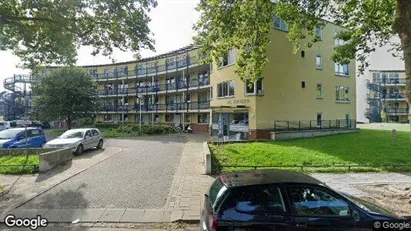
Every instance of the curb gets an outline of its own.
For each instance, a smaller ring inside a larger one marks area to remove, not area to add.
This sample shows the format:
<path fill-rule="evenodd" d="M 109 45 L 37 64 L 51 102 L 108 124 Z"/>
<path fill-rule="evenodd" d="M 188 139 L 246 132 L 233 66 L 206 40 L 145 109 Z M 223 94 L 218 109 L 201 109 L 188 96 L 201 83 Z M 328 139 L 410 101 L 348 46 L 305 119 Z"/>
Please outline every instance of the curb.
<path fill-rule="evenodd" d="M 10 189 L 9 187 L 5 187 L 0 193 L 0 197 L 1 197 L 9 193 Z"/>
<path fill-rule="evenodd" d="M 123 151 L 123 149 L 122 148 L 118 148 L 121 149 L 117 152 L 106 158 L 101 160 L 90 166 L 77 172 L 63 180 L 56 183 L 52 185 L 43 191 L 36 194 L 36 195 L 29 197 L 22 202 L 15 204 L 17 205 L 12 206 L 12 208 L 7 210 L 8 209 L 4 210 L 7 211 L 6 214 L 15 209 L 41 195 L 53 188 L 62 183 L 81 173 L 90 168 L 112 157 Z"/>

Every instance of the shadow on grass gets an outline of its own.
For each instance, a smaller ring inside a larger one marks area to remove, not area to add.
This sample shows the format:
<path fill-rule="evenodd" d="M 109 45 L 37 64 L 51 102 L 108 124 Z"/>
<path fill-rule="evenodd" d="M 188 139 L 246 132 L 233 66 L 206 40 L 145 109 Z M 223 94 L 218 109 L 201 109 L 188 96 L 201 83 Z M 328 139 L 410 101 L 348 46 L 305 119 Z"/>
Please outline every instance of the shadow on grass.
<path fill-rule="evenodd" d="M 391 131 L 362 130 L 358 133 L 333 135 L 321 137 L 281 141 L 261 142 L 238 144 L 230 144 L 217 148 L 217 156 L 213 155 L 213 161 L 218 167 L 224 171 L 238 171 L 251 168 L 230 168 L 221 166 L 296 166 L 294 165 L 304 166 L 304 168 L 283 168 L 281 169 L 295 170 L 307 172 L 367 172 L 371 171 L 378 172 L 382 171 L 407 172 L 411 171 L 411 166 L 392 166 L 396 164 L 411 164 L 411 144 L 410 137 L 408 132 L 397 132 L 397 137 L 393 143 Z M 336 167 L 331 165 L 375 165 L 379 167 L 366 167 L 362 166 L 347 168 L 349 167 Z M 331 167 L 326 167 L 314 168 L 313 165 L 326 165 Z"/>

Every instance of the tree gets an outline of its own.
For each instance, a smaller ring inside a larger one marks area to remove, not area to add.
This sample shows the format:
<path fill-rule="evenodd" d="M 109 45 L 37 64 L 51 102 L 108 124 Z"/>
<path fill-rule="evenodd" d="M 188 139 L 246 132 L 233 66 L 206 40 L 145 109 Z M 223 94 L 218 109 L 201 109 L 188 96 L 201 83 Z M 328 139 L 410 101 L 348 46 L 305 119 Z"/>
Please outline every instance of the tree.
<path fill-rule="evenodd" d="M 67 122 L 68 129 L 70 129 L 73 120 L 87 116 L 96 111 L 97 107 L 97 92 L 94 88 L 94 84 L 95 84 L 84 69 L 75 67 L 65 67 L 61 68 L 55 69 L 41 78 L 40 82 L 33 86 L 33 92 L 35 96 L 33 102 L 36 114 L 43 120 L 50 121 L 64 118 Z"/>
<path fill-rule="evenodd" d="M 124 1 L 102 0 L 83 0 L 63 1 L 41 0 L 27 0 L 23 1 L 11 0 L 1 0 L 0 5 L 0 50 L 12 50 L 22 61 L 25 66 L 31 68 L 48 64 L 61 64 L 68 65 L 75 64 L 78 46 L 90 46 L 94 47 L 92 55 L 101 54 L 111 56 L 114 47 L 124 51 L 132 51 L 137 53 L 142 49 L 148 48 L 154 50 L 154 41 L 150 38 L 151 34 L 148 25 L 150 20 L 147 14 L 151 8 L 158 6 L 156 0 L 132 0 Z"/>
<path fill-rule="evenodd" d="M 286 22 L 289 29 L 287 36 L 294 46 L 293 53 L 298 52 L 302 46 L 311 47 L 313 43 L 318 42 L 319 38 L 315 34 L 315 27 L 324 25 L 323 19 L 329 19 L 346 28 L 338 33 L 334 38 L 346 40 L 346 44 L 335 48 L 332 60 L 339 63 L 346 64 L 352 59 L 356 58 L 360 62 L 359 69 L 360 75 L 368 65 L 367 58 L 369 53 L 373 52 L 378 47 L 390 43 L 393 47 L 392 51 L 393 55 L 399 55 L 403 56 L 405 63 L 407 90 L 406 96 L 409 104 L 411 101 L 411 84 L 410 80 L 411 74 L 411 0 L 276 0 L 249 0 L 245 1 L 231 0 L 201 0 L 197 7 L 201 14 L 199 21 L 193 26 L 197 33 L 194 39 L 206 57 L 201 62 L 209 62 L 220 59 L 230 48 L 238 48 L 238 53 L 236 64 L 236 72 L 241 79 L 257 80 L 261 75 L 263 68 L 267 63 L 266 50 L 269 43 L 269 33 L 273 26 L 273 18 L 275 14 Z M 392 36 L 399 36 L 400 43 L 393 41 Z"/>

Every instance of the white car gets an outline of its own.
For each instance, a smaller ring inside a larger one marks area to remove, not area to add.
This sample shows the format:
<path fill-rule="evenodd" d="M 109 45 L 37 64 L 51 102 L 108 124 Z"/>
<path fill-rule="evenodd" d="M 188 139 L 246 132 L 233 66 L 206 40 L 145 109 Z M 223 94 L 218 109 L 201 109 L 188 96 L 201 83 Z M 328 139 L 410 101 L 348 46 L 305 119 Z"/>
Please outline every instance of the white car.
<path fill-rule="evenodd" d="M 103 147 L 103 137 L 100 131 L 96 128 L 83 128 L 81 129 L 71 129 L 65 132 L 57 138 L 48 142 L 44 146 L 44 148 L 65 148 L 70 147 L 76 155 L 82 154 L 84 150 L 95 148 L 100 149 Z"/>

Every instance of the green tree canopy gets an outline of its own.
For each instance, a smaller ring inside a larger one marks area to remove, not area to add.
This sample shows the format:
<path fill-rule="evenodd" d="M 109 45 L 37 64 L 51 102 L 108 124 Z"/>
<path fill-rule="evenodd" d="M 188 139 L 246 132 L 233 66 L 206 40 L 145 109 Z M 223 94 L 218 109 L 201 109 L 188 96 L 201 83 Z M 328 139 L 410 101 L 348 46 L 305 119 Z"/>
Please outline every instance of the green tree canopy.
<path fill-rule="evenodd" d="M 48 121 L 60 119 L 66 119 L 68 126 L 70 130 L 72 121 L 78 118 L 82 118 L 95 112 L 97 108 L 97 93 L 93 86 L 95 84 L 88 74 L 83 68 L 71 67 L 65 67 L 61 68 L 55 69 L 41 78 L 40 81 L 33 86 L 33 92 L 36 96 L 33 100 L 33 102 L 35 113 L 40 119 Z"/>
<path fill-rule="evenodd" d="M 0 50 L 12 50 L 22 61 L 25 66 L 31 68 L 42 65 L 51 64 L 59 64 L 70 65 L 76 63 L 77 49 L 81 46 L 93 46 L 93 55 L 101 53 L 109 57 L 115 48 L 125 51 L 132 51 L 137 53 L 142 49 L 148 48 L 154 50 L 153 42 L 148 25 L 149 19 L 147 12 L 158 4 L 155 0 L 130 0 L 126 1 L 108 0 L 65 0 L 61 1 L 45 0 L 0 0 Z"/>
<path fill-rule="evenodd" d="M 331 60 L 340 63 L 346 63 L 355 58 L 360 62 L 359 70 L 361 75 L 368 64 L 367 59 L 368 55 L 379 47 L 391 43 L 393 55 L 400 55 L 404 58 L 407 77 L 407 94 L 408 102 L 411 102 L 411 83 L 409 79 L 411 75 L 411 0 L 276 0 L 249 0 L 245 1 L 229 0 L 201 0 L 197 7 L 201 14 L 200 18 L 194 27 L 197 33 L 194 39 L 206 57 L 201 61 L 206 62 L 217 60 L 232 48 L 237 48 L 236 72 L 241 79 L 250 79 L 255 80 L 261 76 L 262 71 L 268 60 L 266 54 L 267 46 L 270 42 L 269 33 L 273 26 L 273 19 L 275 14 L 286 22 L 289 29 L 287 36 L 294 46 L 294 53 L 300 49 L 301 45 L 309 47 L 319 40 L 315 35 L 315 27 L 324 25 L 323 19 L 328 19 L 348 29 L 339 32 L 334 38 L 347 41 L 345 45 L 336 47 Z M 395 43 L 392 36 L 398 36 L 401 43 Z M 309 42 L 303 44 L 302 39 Z"/>

